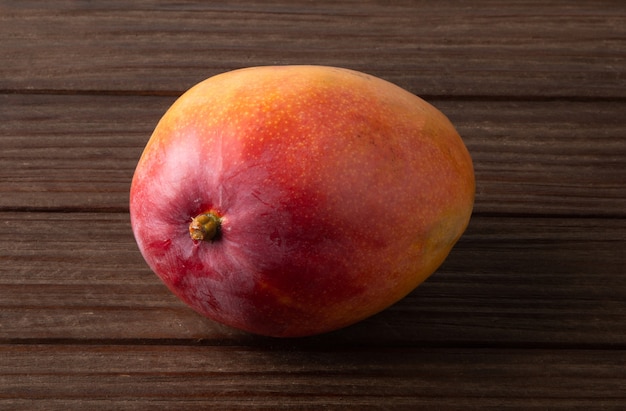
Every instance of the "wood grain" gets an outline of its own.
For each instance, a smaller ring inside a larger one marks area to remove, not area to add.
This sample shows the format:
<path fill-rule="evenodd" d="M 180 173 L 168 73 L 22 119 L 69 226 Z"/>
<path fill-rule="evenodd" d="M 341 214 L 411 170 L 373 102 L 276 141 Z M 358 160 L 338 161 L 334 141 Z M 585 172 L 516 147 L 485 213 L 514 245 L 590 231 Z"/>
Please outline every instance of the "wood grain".
<path fill-rule="evenodd" d="M 312 340 L 317 344 L 406 345 L 457 345 L 550 346 L 556 341 L 568 346 L 626 346 L 626 279 L 622 275 L 626 267 L 626 220 L 545 218 L 478 218 L 473 219 L 468 231 L 438 272 L 404 300 L 381 314 L 349 329 Z M 207 343 L 232 344 L 237 341 L 257 341 L 253 337 L 218 325 L 197 315 L 174 297 L 147 267 L 137 250 L 126 214 L 54 213 L 2 213 L 0 237 L 0 325 L 0 341 L 32 341 L 46 339 L 109 340 L 174 339 L 201 340 Z"/>
<path fill-rule="evenodd" d="M 285 1 L 82 1 L 0 0 L 0 410 L 297 410 L 459 410 L 621 410 L 626 409 L 626 43 L 626 3 L 620 0 L 570 1 L 511 0 Z M 157 121 L 179 94 L 200 80 L 234 68 L 270 64 L 324 64 L 353 68 L 385 78 L 430 101 L 448 115 L 466 142 L 474 160 L 478 184 L 475 212 L 469 228 L 437 273 L 395 306 L 352 327 L 312 338 L 276 339 L 253 336 L 206 320 L 178 301 L 146 266 L 131 235 L 128 212 L 128 190 L 135 164 Z"/>
<path fill-rule="evenodd" d="M 5 57 L 0 69 L 0 89 L 10 91 L 46 90 L 139 91 L 179 92 L 209 76 L 227 70 L 247 66 L 281 64 L 317 64 L 349 67 L 386 78 L 422 95 L 558 97 L 626 97 L 624 71 L 626 51 L 626 7 L 623 2 L 611 0 L 588 2 L 554 1 L 549 2 L 515 1 L 503 7 L 500 1 L 480 0 L 469 5 L 461 1 L 402 1 L 383 4 L 375 1 L 344 2 L 236 1 L 225 4 L 189 2 L 180 5 L 149 1 L 97 3 L 2 2 L 0 17 L 0 55 Z"/>
<path fill-rule="evenodd" d="M 523 102 L 438 100 L 430 101 L 450 117 L 464 139 L 473 157 L 477 178 L 476 213 L 510 213 L 540 215 L 584 215 L 618 217 L 626 217 L 626 120 L 626 102 Z M 140 96 L 113 96 L 15 95 L 0 95 L 0 103 L 4 108 L 0 113 L 0 209 L 9 210 L 84 210 L 93 209 L 127 211 L 130 182 L 138 159 L 154 127 L 176 97 Z"/>
<path fill-rule="evenodd" d="M 0 345 L 0 354 L 11 366 L 0 366 L 0 406 L 26 406 L 30 409 L 42 409 L 56 403 L 73 410 L 86 405 L 115 409 L 187 409 L 203 404 L 215 409 L 318 409 L 327 405 L 339 409 L 413 409 L 417 406 L 472 407 L 527 407 L 531 409 L 583 409 L 617 406 L 625 399 L 622 383 L 626 373 L 626 355 L 610 351 L 589 352 L 573 350 L 554 351 L 540 350 L 531 352 L 516 350 L 489 351 L 454 349 L 421 349 L 383 350 L 354 349 L 329 352 L 317 350 L 297 350 L 289 351 L 234 347 L 136 346 L 55 346 L 27 345 L 8 350 Z"/>

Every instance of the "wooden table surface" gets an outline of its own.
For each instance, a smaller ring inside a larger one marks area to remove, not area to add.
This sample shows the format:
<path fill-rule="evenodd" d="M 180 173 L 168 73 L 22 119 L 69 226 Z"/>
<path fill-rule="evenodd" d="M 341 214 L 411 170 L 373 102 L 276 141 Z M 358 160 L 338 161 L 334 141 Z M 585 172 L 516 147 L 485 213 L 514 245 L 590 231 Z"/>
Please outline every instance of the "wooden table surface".
<path fill-rule="evenodd" d="M 285 1 L 0 1 L 0 410 L 369 409 L 564 409 L 626 409 L 626 3 L 621 0 L 565 1 Z M 136 246 L 129 226 L 128 191 L 135 164 L 158 119 L 181 92 L 206 77 L 239 67 L 277 64 L 321 64 L 352 68 L 385 78 L 428 100 L 449 116 L 466 142 L 475 162 L 478 195 L 470 227 L 438 272 L 401 302 L 360 324 L 322 336 L 302 339 L 271 339 L 246 334 L 205 320 L 178 301 L 146 266 Z"/>

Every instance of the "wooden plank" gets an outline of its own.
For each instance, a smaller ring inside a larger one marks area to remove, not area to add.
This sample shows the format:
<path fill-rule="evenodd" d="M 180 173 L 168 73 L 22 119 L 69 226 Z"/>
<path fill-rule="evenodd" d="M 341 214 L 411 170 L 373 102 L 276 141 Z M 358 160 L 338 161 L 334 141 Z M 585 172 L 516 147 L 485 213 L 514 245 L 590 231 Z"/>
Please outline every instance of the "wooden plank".
<path fill-rule="evenodd" d="M 295 3 L 285 0 L 265 2 L 239 1 L 226 3 L 189 2 L 177 6 L 161 1 L 65 3 L 0 1 L 0 55 L 4 57 L 0 70 L 0 90 L 20 91 L 37 90 L 108 90 L 178 92 L 211 75 L 227 70 L 247 66 L 281 64 L 319 64 L 349 67 L 381 76 L 423 95 L 560 97 L 625 97 L 626 7 L 623 2 L 611 0 L 589 2 L 553 1 L 549 2 L 525 1 L 508 2 L 506 7 L 496 0 L 473 1 L 471 6 L 458 1 L 380 3 L 376 1 Z"/>
<path fill-rule="evenodd" d="M 284 1 L 174 2 L 162 0 L 65 2 L 0 0 L 0 369 L 0 410 L 21 410 L 342 409 L 552 409 L 626 409 L 626 158 L 626 2 L 614 0 L 588 2 L 523 0 L 375 1 Z M 468 231 L 436 274 L 398 304 L 360 324 L 326 335 L 302 339 L 272 339 L 249 335 L 206 320 L 178 301 L 147 268 L 131 236 L 127 204 L 130 179 L 141 150 L 160 116 L 182 90 L 211 75 L 247 65 L 313 63 L 350 67 L 384 77 L 431 101 L 449 115 L 467 142 L 475 161 L 478 184 L 476 212 Z"/>
<path fill-rule="evenodd" d="M 510 213 L 566 215 L 626 216 L 626 116 L 626 102 L 572 102 L 564 101 L 530 102 L 430 100 L 449 116 L 465 140 L 474 159 L 477 181 L 476 213 Z M 130 182 L 137 160 L 155 125 L 176 97 L 118 96 L 0 95 L 0 187 L 0 209 L 9 210 L 23 209 L 83 210 L 96 209 L 127 211 Z"/>
<path fill-rule="evenodd" d="M 320 349 L 316 350 L 298 349 L 287 351 L 253 347 L 175 346 L 94 346 L 50 345 L 0 346 L 0 406 L 4 409 L 84 409 L 88 405 L 120 410 L 147 410 L 156 405 L 161 409 L 183 409 L 209 406 L 213 409 L 351 409 L 412 409 L 417 406 L 456 408 L 461 404 L 466 408 L 565 409 L 569 410 L 614 409 L 626 403 L 626 392 L 622 383 L 626 377 L 626 354 L 622 351 L 582 350 L 396 349 Z"/>
<path fill-rule="evenodd" d="M 526 218 L 496 218 L 474 217 L 466 234 L 437 273 L 398 304 L 364 322 L 344 330 L 311 339 L 311 344 L 352 344 L 357 341 L 364 346 L 466 345 L 491 346 L 552 346 L 556 343 L 572 347 L 607 347 L 626 346 L 626 254 L 626 219 Z M 0 213 L 0 343 L 32 341 L 128 341 L 161 340 L 219 342 L 223 344 L 238 344 L 244 341 L 267 341 L 216 324 L 199 316 L 176 299 L 147 268 L 134 243 L 126 213 Z"/>
<path fill-rule="evenodd" d="M 464 139 L 473 158 L 477 181 L 476 212 L 499 213 L 600 215 L 611 216 L 626 216 L 626 118 L 621 114 L 626 108 L 622 103 L 598 102 L 581 103 L 561 101 L 546 102 L 480 101 L 435 101 L 431 102 L 448 115 Z"/>
<path fill-rule="evenodd" d="M 0 145 L 2 149 L 0 153 L 0 208 L 105 209 L 128 209 L 128 193 L 133 172 L 143 148 L 159 119 L 173 101 L 172 97 L 59 96 L 58 96 L 0 95 Z"/>

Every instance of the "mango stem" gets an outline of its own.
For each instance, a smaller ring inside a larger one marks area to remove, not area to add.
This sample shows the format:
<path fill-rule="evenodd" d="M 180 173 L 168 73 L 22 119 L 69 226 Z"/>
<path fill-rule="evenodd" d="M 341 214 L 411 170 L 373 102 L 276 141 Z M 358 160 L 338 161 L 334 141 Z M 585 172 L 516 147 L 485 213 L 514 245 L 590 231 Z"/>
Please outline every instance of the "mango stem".
<path fill-rule="evenodd" d="M 213 211 L 207 213 L 203 213 L 193 218 L 189 226 L 189 232 L 192 239 L 196 241 L 211 241 L 215 239 L 218 234 L 220 228 L 221 220 Z"/>

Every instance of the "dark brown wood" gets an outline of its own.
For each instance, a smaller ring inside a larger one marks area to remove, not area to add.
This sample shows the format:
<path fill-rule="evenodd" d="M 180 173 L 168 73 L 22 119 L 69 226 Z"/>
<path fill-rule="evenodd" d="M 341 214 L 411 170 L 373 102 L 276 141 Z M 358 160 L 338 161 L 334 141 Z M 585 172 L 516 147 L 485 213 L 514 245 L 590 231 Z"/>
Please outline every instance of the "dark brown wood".
<path fill-rule="evenodd" d="M 623 74 L 626 52 L 626 6 L 619 0 L 586 2 L 558 1 L 518 1 L 505 7 L 498 1 L 484 0 L 468 3 L 460 1 L 343 2 L 332 1 L 296 3 L 282 0 L 269 2 L 239 1 L 225 5 L 213 2 L 174 6 L 168 2 L 135 1 L 131 6 L 127 2 L 63 4 L 38 1 L 29 5 L 4 1 L 0 15 L 0 55 L 5 57 L 0 68 L 0 90 L 86 90 L 181 91 L 212 74 L 244 66 L 282 64 L 321 64 L 353 68 L 389 79 L 418 94 L 433 95 L 494 96 L 626 97 Z"/>
<path fill-rule="evenodd" d="M 574 1 L 419 0 L 379 1 L 109 1 L 67 2 L 0 0 L 0 410 L 226 410 L 414 409 L 626 410 L 626 72 L 626 3 L 620 0 Z M 182 92 L 205 77 L 235 68 L 270 64 L 323 64 L 349 67 L 383 77 L 430 101 L 448 115 L 466 142 L 474 160 L 478 185 L 474 217 L 469 228 L 438 272 L 395 306 L 352 327 L 309 339 L 276 339 L 253 336 L 206 320 L 176 299 L 147 267 L 132 237 L 128 212 L 128 191 L 136 161 L 161 115 Z"/>
<path fill-rule="evenodd" d="M 579 102 L 563 101 L 533 102 L 438 100 L 433 98 L 432 103 L 448 115 L 463 137 L 474 159 L 477 178 L 477 195 L 475 209 L 476 213 L 518 213 L 540 215 L 626 216 L 626 115 L 626 102 Z M 0 209 L 127 210 L 130 181 L 139 156 L 154 127 L 176 97 L 89 95 L 10 95 L 0 95 L 0 139 L 4 147 L 0 154 Z"/>
<path fill-rule="evenodd" d="M 468 230 L 439 271 L 404 300 L 379 315 L 351 328 L 314 340 L 317 344 L 378 345 L 453 345 L 473 344 L 515 346 L 551 346 L 556 340 L 568 346 L 626 346 L 626 283 L 623 273 L 626 265 L 626 219 L 532 218 L 505 218 L 475 217 Z M 164 339 L 216 341 L 235 344 L 248 336 L 204 319 L 178 301 L 146 266 L 134 243 L 127 214 L 85 213 L 0 213 L 0 255 L 2 259 L 0 291 L 0 341 L 40 341 L 45 339 L 118 340 Z"/>
<path fill-rule="evenodd" d="M 420 407 L 477 409 L 486 407 L 505 408 L 582 410 L 591 409 L 617 409 L 624 401 L 623 381 L 626 376 L 626 354 L 612 351 L 546 350 L 417 349 L 283 350 L 248 347 L 149 346 L 27 346 L 0 347 L 0 353 L 10 366 L 0 366 L 0 406 L 45 409 L 52 403 L 72 409 L 88 406 L 122 409 L 147 410 L 149 406 L 174 410 L 196 408 L 200 404 L 216 409 L 316 409 L 328 407 L 353 410 L 370 409 L 414 409 Z"/>

